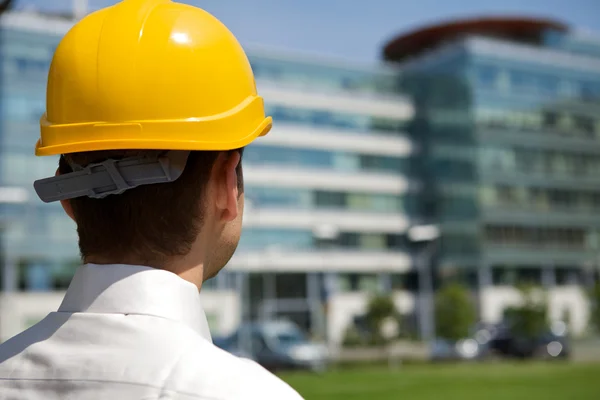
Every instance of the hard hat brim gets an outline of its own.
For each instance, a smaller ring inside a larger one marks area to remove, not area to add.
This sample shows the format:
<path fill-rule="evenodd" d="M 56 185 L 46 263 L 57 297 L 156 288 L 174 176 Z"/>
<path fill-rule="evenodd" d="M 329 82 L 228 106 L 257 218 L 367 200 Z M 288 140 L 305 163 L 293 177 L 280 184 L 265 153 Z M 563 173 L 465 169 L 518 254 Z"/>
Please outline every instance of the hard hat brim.
<path fill-rule="evenodd" d="M 245 147 L 259 137 L 268 134 L 272 127 L 272 117 L 265 117 L 262 111 L 264 106 L 261 96 L 253 96 L 231 111 L 212 118 L 191 119 L 172 121 L 136 121 L 120 123 L 94 123 L 59 125 L 53 125 L 43 116 L 41 122 L 42 134 L 36 145 L 35 155 L 46 156 L 90 151 L 139 149 L 158 150 L 223 151 Z M 253 127 L 248 125 L 249 116 L 255 117 L 262 114 Z"/>

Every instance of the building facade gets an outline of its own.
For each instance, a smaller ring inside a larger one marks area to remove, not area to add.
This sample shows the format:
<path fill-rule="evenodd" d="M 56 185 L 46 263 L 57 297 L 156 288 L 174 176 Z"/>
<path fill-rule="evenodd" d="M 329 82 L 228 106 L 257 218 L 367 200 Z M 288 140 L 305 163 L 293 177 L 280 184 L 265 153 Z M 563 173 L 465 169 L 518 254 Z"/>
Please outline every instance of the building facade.
<path fill-rule="evenodd" d="M 478 293 L 481 319 L 490 322 L 501 320 L 504 308 L 520 301 L 517 285 L 526 283 L 547 287 L 552 319 L 569 318 L 576 333 L 585 331 L 589 308 L 584 289 L 598 280 L 600 257 L 600 189 L 596 171 L 600 169 L 600 39 L 574 32 L 559 22 L 504 18 L 463 21 L 420 29 L 395 38 L 384 49 L 385 64 L 369 66 L 256 48 L 248 52 L 260 92 L 275 123 L 272 133 L 249 146 L 244 154 L 246 208 L 243 235 L 237 252 L 225 271 L 202 287 L 203 301 L 215 335 L 230 333 L 242 321 L 288 318 L 333 344 L 339 344 L 353 317 L 363 313 L 371 292 L 392 292 L 398 309 L 405 314 L 426 310 L 427 299 L 415 267 L 416 252 L 406 234 L 411 224 L 433 224 L 442 228 L 436 253 L 431 254 L 435 266 L 434 287 L 456 278 Z M 2 260 L 0 307 L 0 340 L 6 339 L 56 309 L 79 262 L 75 227 L 57 204 L 42 204 L 33 193 L 32 182 L 51 174 L 59 161 L 54 157 L 35 157 L 32 150 L 39 134 L 38 122 L 45 108 L 45 84 L 52 53 L 74 21 L 46 15 L 11 13 L 0 20 L 0 237 Z"/>
<path fill-rule="evenodd" d="M 411 160 L 415 150 L 405 131 L 414 114 L 411 101 L 398 94 L 398 69 L 383 67 L 357 67 L 313 58 L 256 49 L 249 54 L 259 90 L 275 123 L 272 133 L 246 148 L 244 155 L 246 212 L 242 238 L 236 255 L 224 273 L 206 283 L 202 293 L 215 334 L 227 333 L 242 320 L 289 317 L 306 329 L 337 342 L 354 314 L 362 312 L 369 292 L 390 288 L 413 267 L 404 237 L 420 186 L 413 180 Z M 63 213 L 59 204 L 43 204 L 33 193 L 32 181 L 50 175 L 56 169 L 57 157 L 34 157 L 33 148 L 39 134 L 38 122 L 45 108 L 45 84 L 52 55 L 61 38 L 72 25 L 72 21 L 49 16 L 14 13 L 3 16 L 0 31 L 1 98 L 0 139 L 0 184 L 6 195 L 1 205 L 3 257 L 3 301 L 0 305 L 0 331 L 3 340 L 56 308 L 79 262 L 75 226 Z M 410 296 L 398 300 L 405 309 L 412 309 Z"/>
<path fill-rule="evenodd" d="M 599 261 L 600 199 L 598 171 L 600 164 L 600 39 L 572 31 L 560 22 L 514 18 L 493 18 L 461 21 L 424 28 L 395 38 L 384 48 L 384 58 L 403 68 L 404 87 L 414 95 L 417 112 L 413 128 L 414 138 L 423 148 L 421 169 L 425 198 L 419 211 L 442 226 L 439 278 L 456 277 L 479 289 L 482 319 L 498 320 L 506 306 L 518 300 L 514 285 L 528 283 L 549 288 L 550 313 L 553 318 L 569 317 L 578 333 L 586 327 L 588 307 L 584 289 L 597 279 Z"/>

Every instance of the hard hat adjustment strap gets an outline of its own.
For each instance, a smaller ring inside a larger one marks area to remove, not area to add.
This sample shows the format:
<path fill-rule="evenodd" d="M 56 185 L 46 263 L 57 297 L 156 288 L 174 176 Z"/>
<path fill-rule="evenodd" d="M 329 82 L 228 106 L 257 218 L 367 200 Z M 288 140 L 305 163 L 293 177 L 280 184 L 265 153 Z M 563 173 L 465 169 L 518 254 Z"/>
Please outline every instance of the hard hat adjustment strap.
<path fill-rule="evenodd" d="M 143 185 L 172 182 L 178 179 L 184 171 L 190 151 L 170 151 L 159 155 L 130 157 L 119 160 L 110 159 L 97 163 L 91 164 L 77 171 L 36 181 L 34 187 L 40 199 L 46 203 L 85 196 L 99 199 L 114 194 L 120 194 L 127 190 Z"/>

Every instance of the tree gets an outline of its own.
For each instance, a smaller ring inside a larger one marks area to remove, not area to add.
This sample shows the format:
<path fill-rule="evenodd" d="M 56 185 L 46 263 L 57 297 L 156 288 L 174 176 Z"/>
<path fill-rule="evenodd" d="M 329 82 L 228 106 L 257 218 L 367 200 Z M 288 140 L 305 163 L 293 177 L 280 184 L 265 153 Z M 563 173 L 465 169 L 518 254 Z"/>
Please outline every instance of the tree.
<path fill-rule="evenodd" d="M 370 299 L 365 317 L 371 334 L 370 343 L 376 345 L 381 345 L 394 338 L 384 333 L 384 323 L 394 320 L 399 326 L 401 318 L 390 295 L 376 295 Z"/>
<path fill-rule="evenodd" d="M 346 347 L 365 346 L 380 346 L 385 345 L 400 337 L 402 322 L 402 317 L 395 307 L 392 296 L 382 295 L 376 295 L 369 300 L 365 314 L 361 316 L 356 316 L 347 328 L 344 335 L 343 344 Z"/>
<path fill-rule="evenodd" d="M 438 337 L 449 340 L 457 341 L 468 336 L 473 325 L 475 324 L 477 316 L 475 307 L 470 297 L 470 293 L 468 289 L 457 283 L 451 283 L 441 289 L 436 296 L 435 303 L 435 310 L 436 332 Z"/>
<path fill-rule="evenodd" d="M 505 311 L 505 318 L 509 324 L 512 333 L 519 337 L 533 339 L 544 333 L 548 328 L 548 322 L 547 301 L 541 290 L 537 290 L 533 287 L 522 287 L 521 291 L 523 299 L 523 303 L 521 306 L 508 308 Z"/>

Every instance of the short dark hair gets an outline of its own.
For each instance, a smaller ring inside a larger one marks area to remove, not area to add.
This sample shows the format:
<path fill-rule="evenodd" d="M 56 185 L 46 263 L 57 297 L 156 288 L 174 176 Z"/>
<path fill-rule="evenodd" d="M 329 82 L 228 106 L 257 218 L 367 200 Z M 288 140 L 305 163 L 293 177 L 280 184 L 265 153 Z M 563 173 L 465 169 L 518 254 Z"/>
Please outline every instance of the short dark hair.
<path fill-rule="evenodd" d="M 83 197 L 70 200 L 77 226 L 80 253 L 84 262 L 92 256 L 113 262 L 125 262 L 132 259 L 150 266 L 163 263 L 169 258 L 188 254 L 203 224 L 203 193 L 220 151 L 191 151 L 184 171 L 178 180 L 168 183 L 140 186 L 118 195 L 110 195 L 102 199 Z M 83 166 L 110 158 L 117 159 L 142 153 L 146 151 L 104 151 L 77 153 L 60 156 L 59 173 L 64 174 L 72 171 L 70 162 Z M 239 190 L 243 192 L 243 180 L 241 162 L 237 166 Z M 233 150 L 243 154 L 242 149 Z"/>

